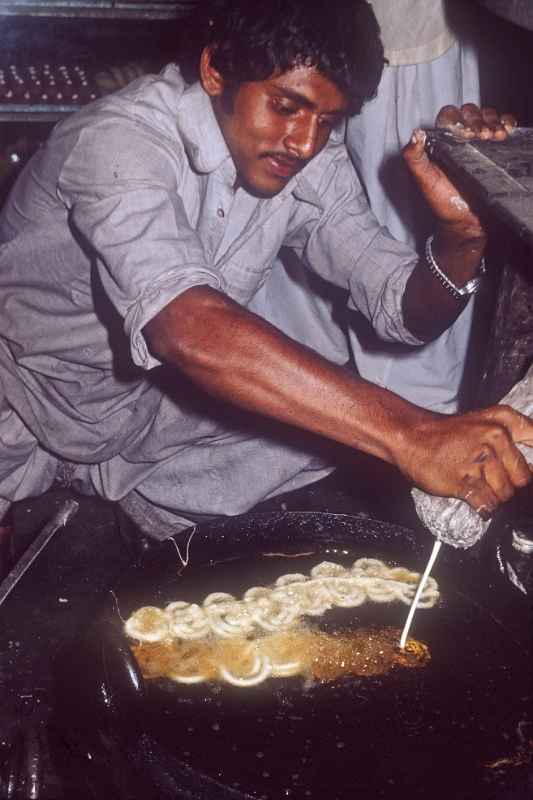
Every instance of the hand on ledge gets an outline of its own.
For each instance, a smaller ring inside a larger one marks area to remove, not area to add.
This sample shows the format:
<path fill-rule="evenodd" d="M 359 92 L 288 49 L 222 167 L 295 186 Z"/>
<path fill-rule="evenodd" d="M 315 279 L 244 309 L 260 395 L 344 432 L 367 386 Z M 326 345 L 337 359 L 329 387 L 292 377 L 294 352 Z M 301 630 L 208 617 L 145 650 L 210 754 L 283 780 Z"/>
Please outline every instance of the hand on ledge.
<path fill-rule="evenodd" d="M 517 126 L 517 119 L 510 113 L 499 113 L 494 107 L 485 107 L 479 108 L 475 103 L 466 103 L 459 108 L 452 105 L 444 106 L 439 112 L 436 119 L 435 127 L 451 131 L 455 136 L 468 140 L 476 139 L 502 141 L 508 138 Z"/>

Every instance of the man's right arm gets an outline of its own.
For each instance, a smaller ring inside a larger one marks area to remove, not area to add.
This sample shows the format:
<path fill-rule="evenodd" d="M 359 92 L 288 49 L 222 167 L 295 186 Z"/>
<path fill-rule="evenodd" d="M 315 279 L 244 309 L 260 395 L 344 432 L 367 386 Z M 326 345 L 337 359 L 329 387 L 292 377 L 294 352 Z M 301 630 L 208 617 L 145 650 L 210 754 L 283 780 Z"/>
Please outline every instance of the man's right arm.
<path fill-rule="evenodd" d="M 268 323 L 210 287 L 197 286 L 186 291 L 161 310 L 143 329 L 152 353 L 159 359 L 178 368 L 208 393 L 242 408 L 295 426 L 374 455 L 397 466 L 412 482 L 431 493 L 465 499 L 472 507 L 493 510 L 512 495 L 516 487 L 524 486 L 531 477 L 526 463 L 512 441 L 533 442 L 533 423 L 507 408 L 499 407 L 458 417 L 441 416 L 418 408 L 389 392 L 360 379 L 288 338 Z"/>

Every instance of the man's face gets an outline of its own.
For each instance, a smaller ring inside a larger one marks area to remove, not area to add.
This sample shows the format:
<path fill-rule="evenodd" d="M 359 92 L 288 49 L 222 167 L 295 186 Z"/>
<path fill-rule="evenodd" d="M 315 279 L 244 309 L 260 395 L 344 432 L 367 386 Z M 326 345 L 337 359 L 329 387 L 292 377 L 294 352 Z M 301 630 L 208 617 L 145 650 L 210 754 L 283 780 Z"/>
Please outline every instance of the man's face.
<path fill-rule="evenodd" d="M 282 190 L 289 180 L 320 152 L 327 142 L 331 131 L 346 115 L 347 99 L 336 86 L 313 67 L 302 66 L 266 80 L 241 83 L 234 94 L 232 103 L 226 103 L 222 97 L 225 87 L 219 74 L 215 73 L 220 82 L 216 91 L 203 79 L 204 87 L 212 97 L 214 110 L 223 135 L 236 167 L 240 182 L 250 193 L 262 197 L 272 197 Z"/>

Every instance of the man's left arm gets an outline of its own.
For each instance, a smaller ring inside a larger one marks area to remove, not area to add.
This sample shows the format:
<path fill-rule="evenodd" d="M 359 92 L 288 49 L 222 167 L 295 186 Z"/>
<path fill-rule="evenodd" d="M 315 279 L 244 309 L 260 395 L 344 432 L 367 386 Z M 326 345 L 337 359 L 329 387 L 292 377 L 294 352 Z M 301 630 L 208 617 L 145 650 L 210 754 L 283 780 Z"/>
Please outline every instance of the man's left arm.
<path fill-rule="evenodd" d="M 407 328 L 421 340 L 431 340 L 438 336 L 452 324 L 468 302 L 470 283 L 480 276 L 483 255 L 486 243 L 486 233 L 479 218 L 441 169 L 429 159 L 425 149 L 425 133 L 417 129 L 403 152 L 406 163 L 435 216 L 434 234 L 407 283 L 403 299 L 404 322 Z M 477 127 L 470 119 L 466 120 L 457 109 L 458 119 L 453 122 L 456 132 L 461 131 L 464 139 L 481 138 L 503 139 L 509 134 L 499 122 L 494 121 L 492 126 L 484 124 L 481 135 Z"/>

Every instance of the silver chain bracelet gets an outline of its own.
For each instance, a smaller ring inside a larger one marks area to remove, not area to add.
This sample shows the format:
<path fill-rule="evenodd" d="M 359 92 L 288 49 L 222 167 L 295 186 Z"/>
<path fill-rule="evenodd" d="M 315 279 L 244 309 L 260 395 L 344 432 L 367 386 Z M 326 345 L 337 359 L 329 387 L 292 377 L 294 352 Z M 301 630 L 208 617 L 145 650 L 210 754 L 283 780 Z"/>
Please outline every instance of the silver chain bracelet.
<path fill-rule="evenodd" d="M 463 287 L 457 287 L 439 267 L 433 255 L 432 244 L 435 236 L 431 235 L 426 241 L 425 250 L 425 256 L 428 267 L 430 271 L 439 281 L 443 285 L 445 289 L 457 299 L 474 294 L 480 289 L 483 277 L 486 271 L 485 259 L 482 257 L 479 268 L 479 272 L 477 276 L 469 280 Z"/>

